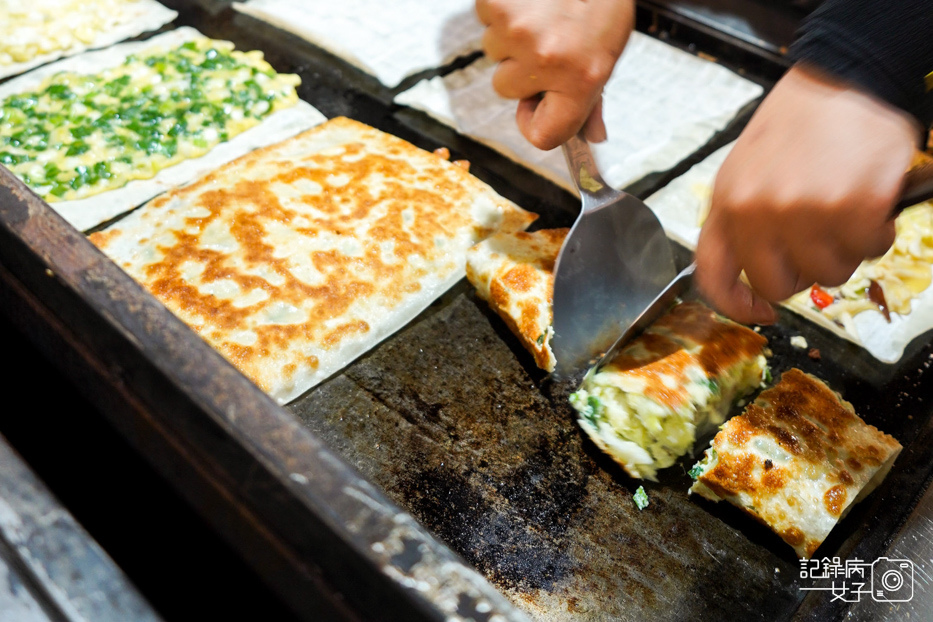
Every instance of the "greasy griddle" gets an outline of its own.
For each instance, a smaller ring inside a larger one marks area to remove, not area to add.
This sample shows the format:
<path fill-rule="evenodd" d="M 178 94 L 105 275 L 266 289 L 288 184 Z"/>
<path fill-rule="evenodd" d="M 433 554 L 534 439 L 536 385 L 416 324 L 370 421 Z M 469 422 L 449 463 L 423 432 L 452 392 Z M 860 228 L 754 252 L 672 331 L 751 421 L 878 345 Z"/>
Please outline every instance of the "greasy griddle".
<path fill-rule="evenodd" d="M 733 507 L 688 497 L 690 457 L 661 472 L 659 483 L 631 480 L 584 436 L 566 399 L 577 381 L 556 382 L 540 370 L 501 321 L 463 280 L 408 326 L 338 374 L 286 407 L 300 422 L 482 574 L 503 594 L 534 618 L 552 620 L 830 619 L 844 614 L 846 605 L 818 592 L 803 592 L 793 551 L 776 536 Z M 774 375 L 795 365 L 822 378 L 849 399 L 863 418 L 899 439 L 906 447 L 884 484 L 841 522 L 817 554 L 871 560 L 879 556 L 926 486 L 933 463 L 930 411 L 932 383 L 923 381 L 933 355 L 928 334 L 914 342 L 899 365 L 885 366 L 858 348 L 786 312 L 777 326 L 762 330 L 771 344 Z M 262 49 L 276 70 L 299 73 L 303 81 L 298 94 L 329 116 L 346 115 L 402 137 L 428 150 L 443 146 L 473 163 L 472 171 L 521 206 L 542 215 L 535 227 L 570 226 L 578 206 L 570 195 L 500 155 L 415 112 L 392 106 L 391 97 L 416 82 L 413 77 L 392 91 L 342 61 L 290 35 L 217 6 L 218 13 L 175 2 L 181 15 L 174 25 L 192 25 L 208 35 L 234 41 L 239 49 Z M 671 172 L 653 175 L 628 189 L 643 198 L 733 137 L 748 118 L 747 110 L 739 121 Z M 780 69 L 737 55 L 755 77 L 767 85 Z M 789 344 L 789 336 L 800 334 L 822 353 L 819 362 Z M 651 504 L 640 512 L 632 501 L 632 492 L 644 484 Z"/>

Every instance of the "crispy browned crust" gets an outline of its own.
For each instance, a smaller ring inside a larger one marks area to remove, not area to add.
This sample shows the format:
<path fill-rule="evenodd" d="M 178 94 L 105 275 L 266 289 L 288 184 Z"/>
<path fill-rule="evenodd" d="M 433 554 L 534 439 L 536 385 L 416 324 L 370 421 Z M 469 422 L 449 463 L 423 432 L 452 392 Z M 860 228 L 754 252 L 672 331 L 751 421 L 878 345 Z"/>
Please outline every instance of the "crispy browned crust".
<path fill-rule="evenodd" d="M 692 343 L 699 347 L 697 354 L 699 362 L 710 377 L 715 377 L 744 360 L 755 357 L 762 353 L 767 343 L 766 338 L 750 329 L 720 316 L 708 307 L 698 302 L 690 301 L 676 306 L 667 314 L 661 317 L 652 327 L 654 331 L 670 334 L 688 345 Z"/>
<path fill-rule="evenodd" d="M 184 187 L 170 191 L 145 206 L 155 231 L 160 231 L 160 209 L 180 203 L 198 207 L 200 216 L 188 218 L 184 228 L 167 232 L 159 260 L 141 268 L 142 274 L 135 275 L 161 302 L 184 317 L 198 319 L 192 327 L 263 388 L 270 390 L 267 369 L 277 367 L 273 377 L 289 379 L 298 367 L 318 368 L 318 357 L 294 353 L 295 344 L 305 343 L 326 351 L 338 351 L 343 344 L 371 331 L 372 317 L 353 317 L 352 308 L 361 300 L 372 300 L 372 312 L 395 308 L 418 294 L 426 268 L 412 268 L 407 258 L 420 257 L 427 261 L 445 261 L 446 250 L 437 247 L 434 240 L 477 228 L 471 209 L 477 195 L 492 196 L 492 192 L 468 172 L 391 135 L 346 118 L 336 118 L 284 142 L 257 150 Z M 185 275 L 185 266 L 194 264 L 204 269 L 198 278 L 202 283 L 233 282 L 241 292 L 263 291 L 266 299 L 247 305 L 203 291 Z M 230 336 L 272 305 L 289 305 L 302 310 L 301 320 L 259 323 L 251 327 L 256 341 L 244 344 Z M 315 250 L 296 243 L 285 249 L 274 243 L 279 229 L 297 233 L 304 241 L 324 237 L 358 241 L 360 253 L 344 253 L 335 246 Z M 283 149 L 312 142 L 319 133 L 329 137 L 332 131 L 349 138 L 335 147 L 290 158 Z M 498 196 L 491 200 L 502 212 L 501 228 L 526 226 L 536 217 Z M 234 252 L 215 249 L 207 236 L 212 227 L 222 228 L 237 245 Z M 91 235 L 92 242 L 106 248 L 120 232 L 119 224 L 113 230 Z M 317 278 L 310 282 L 296 273 L 294 259 L 300 256 Z"/>
<path fill-rule="evenodd" d="M 644 393 L 649 399 L 677 408 L 691 400 L 687 388 L 692 381 L 687 374 L 689 367 L 699 364 L 711 380 L 720 377 L 734 366 L 764 353 L 767 340 L 760 334 L 720 316 L 700 302 L 686 302 L 674 306 L 602 369 L 644 379 L 646 387 Z"/>
<path fill-rule="evenodd" d="M 773 499 L 783 494 L 788 506 L 794 506 L 795 497 L 784 493 L 794 488 L 796 478 L 806 478 L 813 474 L 825 474 L 825 481 L 833 485 L 823 490 L 821 502 L 826 514 L 838 519 L 858 492 L 890 457 L 900 450 L 900 444 L 890 436 L 863 422 L 855 413 L 853 408 L 820 380 L 797 369 L 792 369 L 784 373 L 779 383 L 765 392 L 739 416 L 730 420 L 713 441 L 718 456 L 716 464 L 700 476 L 699 481 L 721 498 L 743 497 L 742 508 L 771 527 L 789 522 L 784 509 L 773 515 Z M 756 438 L 769 437 L 793 458 L 786 466 L 780 467 L 744 448 Z M 787 543 L 810 556 L 823 541 L 808 536 L 800 529 L 792 527 L 777 531 Z"/>
<path fill-rule="evenodd" d="M 512 333 L 518 337 L 522 344 L 533 356 L 538 367 L 548 370 L 552 362 L 548 345 L 541 340 L 541 326 L 551 325 L 551 309 L 553 293 L 554 266 L 561 245 L 569 230 L 565 228 L 540 230 L 533 232 L 518 231 L 507 234 L 521 244 L 521 257 L 507 257 L 516 262 L 507 269 L 485 276 L 488 280 L 488 295 L 481 285 L 485 275 L 477 273 L 468 263 L 467 276 L 491 307 L 504 321 Z M 545 287 L 536 289 L 546 291 L 546 300 L 531 297 L 521 300 L 540 285 L 543 279 Z M 520 301 L 513 305 L 515 299 Z"/>

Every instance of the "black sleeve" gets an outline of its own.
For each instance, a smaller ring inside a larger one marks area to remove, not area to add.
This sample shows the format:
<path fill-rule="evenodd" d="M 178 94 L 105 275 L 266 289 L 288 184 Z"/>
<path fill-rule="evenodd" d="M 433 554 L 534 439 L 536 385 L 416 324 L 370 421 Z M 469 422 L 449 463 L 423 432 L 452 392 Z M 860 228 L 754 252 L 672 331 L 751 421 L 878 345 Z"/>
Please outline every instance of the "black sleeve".
<path fill-rule="evenodd" d="M 927 125 L 933 120 L 933 100 L 926 87 L 927 77 L 933 70 L 933 0 L 827 0 L 804 21 L 788 54 L 791 60 L 811 63 L 844 80 L 852 83 L 890 103 L 913 114 Z"/>

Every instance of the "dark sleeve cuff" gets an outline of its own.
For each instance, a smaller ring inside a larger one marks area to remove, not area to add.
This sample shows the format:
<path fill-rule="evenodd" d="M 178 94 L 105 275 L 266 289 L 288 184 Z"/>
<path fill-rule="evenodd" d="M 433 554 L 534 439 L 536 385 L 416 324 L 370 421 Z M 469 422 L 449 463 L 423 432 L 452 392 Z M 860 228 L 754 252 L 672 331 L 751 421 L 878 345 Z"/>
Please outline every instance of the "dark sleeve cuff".
<path fill-rule="evenodd" d="M 788 54 L 791 61 L 811 64 L 880 98 L 916 116 L 926 125 L 933 119 L 933 100 L 926 91 L 925 76 L 933 70 L 933 4 L 927 0 L 827 0 L 804 21 Z"/>

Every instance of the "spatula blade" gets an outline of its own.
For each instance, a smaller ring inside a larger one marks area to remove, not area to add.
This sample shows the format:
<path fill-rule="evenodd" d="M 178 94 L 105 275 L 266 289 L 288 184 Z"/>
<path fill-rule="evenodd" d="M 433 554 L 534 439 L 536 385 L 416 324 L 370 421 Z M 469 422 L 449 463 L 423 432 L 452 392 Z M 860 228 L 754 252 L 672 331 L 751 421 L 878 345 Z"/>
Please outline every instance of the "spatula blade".
<path fill-rule="evenodd" d="M 620 192 L 618 197 L 590 210 L 584 210 L 569 233 L 556 263 L 553 299 L 553 319 L 554 335 L 552 345 L 559 375 L 570 376 L 589 366 L 615 342 L 677 275 L 670 244 L 657 217 L 641 200 Z"/>

